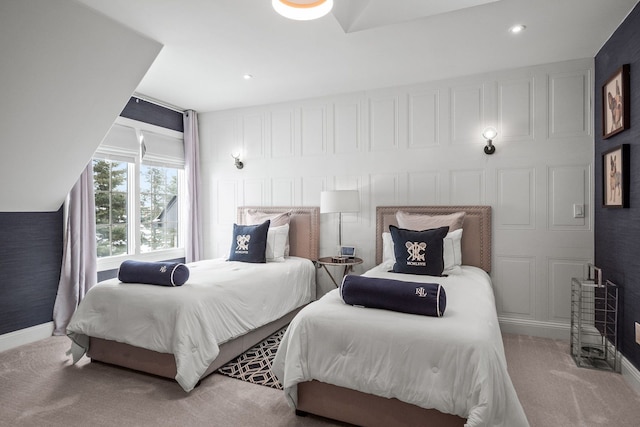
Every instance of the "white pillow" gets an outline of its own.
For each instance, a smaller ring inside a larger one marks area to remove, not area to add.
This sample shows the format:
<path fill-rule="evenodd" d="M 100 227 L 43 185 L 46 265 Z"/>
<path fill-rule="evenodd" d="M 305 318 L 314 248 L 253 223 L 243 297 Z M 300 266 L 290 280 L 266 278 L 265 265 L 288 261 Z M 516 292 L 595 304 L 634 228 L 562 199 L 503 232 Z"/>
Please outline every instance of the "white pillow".
<path fill-rule="evenodd" d="M 290 224 L 291 211 L 280 213 L 268 213 L 255 209 L 250 209 L 245 214 L 245 220 L 247 225 L 261 224 L 268 219 L 270 220 L 270 228 Z M 289 256 L 290 247 L 289 244 L 289 237 L 287 232 L 285 252 L 285 256 Z"/>
<path fill-rule="evenodd" d="M 285 224 L 285 225 L 273 227 L 269 227 L 267 235 L 266 254 L 266 262 L 278 261 L 283 262 L 285 259 L 285 255 L 289 231 L 289 224 Z"/>
<path fill-rule="evenodd" d="M 461 256 L 461 247 L 462 229 L 458 229 L 447 234 L 443 241 L 443 255 L 444 267 L 443 274 L 455 274 L 459 273 L 461 269 L 460 267 L 462 263 Z"/>
<path fill-rule="evenodd" d="M 461 256 L 461 247 L 462 229 L 459 229 L 447 234 L 443 240 L 443 257 L 444 267 L 443 274 L 456 274 L 461 271 L 460 267 L 462 263 Z M 394 244 L 390 232 L 386 232 L 382 234 L 383 249 L 382 264 L 395 262 Z"/>
<path fill-rule="evenodd" d="M 398 227 L 410 230 L 420 231 L 425 230 L 448 226 L 450 232 L 463 228 L 463 224 L 466 213 L 463 211 L 445 215 L 432 215 L 412 214 L 402 211 L 398 211 L 396 214 L 396 219 L 398 223 Z"/>
<path fill-rule="evenodd" d="M 382 263 L 395 262 L 394 245 L 390 232 L 383 232 L 382 235 L 383 248 L 382 259 Z"/>

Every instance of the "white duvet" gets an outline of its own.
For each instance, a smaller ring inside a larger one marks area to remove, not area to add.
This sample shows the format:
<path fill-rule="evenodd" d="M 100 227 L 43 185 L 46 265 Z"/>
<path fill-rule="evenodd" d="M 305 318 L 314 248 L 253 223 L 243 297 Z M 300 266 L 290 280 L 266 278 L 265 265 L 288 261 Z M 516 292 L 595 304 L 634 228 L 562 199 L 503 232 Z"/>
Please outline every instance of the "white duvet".
<path fill-rule="evenodd" d="M 272 369 L 283 385 L 290 405 L 294 408 L 297 402 L 297 383 L 315 380 L 388 398 L 393 398 L 425 408 L 432 408 L 468 419 L 466 426 L 497 426 L 510 427 L 529 426 L 508 373 L 490 278 L 483 270 L 463 265 L 461 274 L 439 277 L 408 275 L 389 273 L 390 265 L 383 264 L 367 272 L 366 276 L 391 278 L 399 280 L 441 283 L 446 291 L 447 303 L 445 314 L 441 318 L 407 314 L 385 310 L 356 307 L 344 304 L 337 288 L 303 309 L 292 321 L 277 352 Z"/>
<path fill-rule="evenodd" d="M 312 262 L 304 258 L 289 257 L 283 262 L 273 262 L 258 264 L 226 261 L 222 259 L 201 261 L 189 264 L 190 279 L 181 287 L 168 287 L 143 284 L 120 283 L 117 279 L 102 282 L 88 292 L 70 321 L 66 331 L 73 342 L 74 363 L 87 349 L 89 336 L 112 340 L 163 353 L 174 354 L 177 367 L 176 381 L 186 390 L 190 392 L 219 352 L 219 345 L 275 320 L 287 313 L 315 299 L 315 268 Z"/>

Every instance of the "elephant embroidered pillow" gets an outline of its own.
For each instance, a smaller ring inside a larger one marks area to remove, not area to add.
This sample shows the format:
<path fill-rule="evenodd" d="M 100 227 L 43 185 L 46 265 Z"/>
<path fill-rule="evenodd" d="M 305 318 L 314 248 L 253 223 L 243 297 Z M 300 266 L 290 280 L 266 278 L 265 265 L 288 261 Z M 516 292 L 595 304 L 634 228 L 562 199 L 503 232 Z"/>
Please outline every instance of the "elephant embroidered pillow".
<path fill-rule="evenodd" d="M 419 231 L 409 230 L 390 225 L 389 227 L 394 246 L 395 263 L 393 267 L 393 272 L 411 274 L 437 276 L 441 276 L 444 268 L 443 253 L 443 241 L 449 230 L 447 226 L 434 229 Z"/>
<path fill-rule="evenodd" d="M 234 224 L 233 237 L 228 261 L 237 261 L 255 263 L 266 263 L 266 257 L 267 235 L 271 221 L 267 220 L 260 225 L 242 225 Z"/>

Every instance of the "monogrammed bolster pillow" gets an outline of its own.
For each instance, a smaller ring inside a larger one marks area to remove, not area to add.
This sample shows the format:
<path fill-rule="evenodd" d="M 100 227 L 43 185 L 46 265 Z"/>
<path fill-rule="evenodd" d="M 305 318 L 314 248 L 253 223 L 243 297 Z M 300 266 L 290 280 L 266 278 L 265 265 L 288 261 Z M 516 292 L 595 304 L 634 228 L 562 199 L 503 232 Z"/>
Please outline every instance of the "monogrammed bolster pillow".
<path fill-rule="evenodd" d="M 340 287 L 340 295 L 345 303 L 351 305 L 382 309 L 406 313 L 438 317 L 443 317 L 446 307 L 446 294 L 444 288 L 438 283 L 421 283 L 353 275 L 346 275 L 343 280 Z"/>
<path fill-rule="evenodd" d="M 395 263 L 393 267 L 393 272 L 400 273 L 424 275 L 437 276 L 441 276 L 444 268 L 443 251 L 443 240 L 449 231 L 447 226 L 429 230 L 416 231 L 399 228 L 391 224 L 389 228 L 392 238 L 394 246 Z"/>
<path fill-rule="evenodd" d="M 185 264 L 174 262 L 147 262 L 131 260 L 126 260 L 121 263 L 118 273 L 118 279 L 124 283 L 139 283 L 166 286 L 181 286 L 189 279 L 189 269 Z"/>

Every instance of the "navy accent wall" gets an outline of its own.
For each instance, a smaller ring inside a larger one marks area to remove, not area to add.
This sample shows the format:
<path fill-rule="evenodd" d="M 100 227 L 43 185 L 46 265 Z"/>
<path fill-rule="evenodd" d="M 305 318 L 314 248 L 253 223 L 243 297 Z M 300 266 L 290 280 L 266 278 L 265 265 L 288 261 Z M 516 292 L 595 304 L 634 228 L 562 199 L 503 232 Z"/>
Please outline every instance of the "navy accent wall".
<path fill-rule="evenodd" d="M 63 212 L 62 208 L 55 212 L 0 212 L 0 273 L 2 278 L 0 282 L 0 335 L 52 321 L 52 314 L 59 281 L 63 248 Z"/>
<path fill-rule="evenodd" d="M 635 341 L 635 322 L 640 322 L 640 115 L 640 3 L 635 8 L 596 55 L 595 62 L 595 157 L 594 161 L 595 177 L 595 262 L 603 271 L 603 277 L 612 281 L 622 287 L 620 314 L 618 326 L 620 351 L 640 370 L 640 346 Z M 622 64 L 630 64 L 630 112 L 630 128 L 607 139 L 602 139 L 602 86 Z M 602 153 L 621 144 L 630 144 L 630 204 L 628 209 L 611 209 L 603 208 L 602 183 Z"/>
<path fill-rule="evenodd" d="M 132 97 L 127 104 L 119 116 L 151 124 L 176 131 L 183 132 L 183 114 L 152 103 L 138 98 Z"/>

